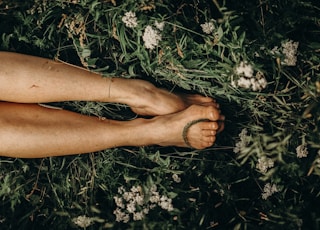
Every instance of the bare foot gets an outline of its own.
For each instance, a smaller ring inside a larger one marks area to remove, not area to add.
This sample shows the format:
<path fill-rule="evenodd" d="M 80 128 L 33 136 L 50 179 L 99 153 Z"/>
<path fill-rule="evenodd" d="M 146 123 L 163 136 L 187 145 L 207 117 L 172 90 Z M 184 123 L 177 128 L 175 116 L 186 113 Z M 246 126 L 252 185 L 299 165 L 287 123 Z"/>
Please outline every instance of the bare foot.
<path fill-rule="evenodd" d="M 209 97 L 205 97 L 197 94 L 190 94 L 192 95 L 184 94 L 175 94 L 163 89 L 156 88 L 156 87 L 148 82 L 136 80 L 132 83 L 136 90 L 134 96 L 130 97 L 128 104 L 134 112 L 140 115 L 155 116 L 159 115 L 163 115 L 175 113 L 183 110 L 187 108 L 192 105 L 210 105 L 218 108 L 218 105 L 215 100 Z"/>
<path fill-rule="evenodd" d="M 147 135 L 152 138 L 152 143 L 162 146 L 192 147 L 196 149 L 203 149 L 209 147 L 213 145 L 216 139 L 216 134 L 219 130 L 219 126 L 218 122 L 220 119 L 224 119 L 218 110 L 218 109 L 213 106 L 205 106 L 193 105 L 183 111 L 173 114 L 162 116 L 158 116 L 150 120 L 151 127 L 147 131 Z M 205 121 L 196 122 L 189 126 L 190 122 L 198 121 L 201 119 L 207 120 Z"/>

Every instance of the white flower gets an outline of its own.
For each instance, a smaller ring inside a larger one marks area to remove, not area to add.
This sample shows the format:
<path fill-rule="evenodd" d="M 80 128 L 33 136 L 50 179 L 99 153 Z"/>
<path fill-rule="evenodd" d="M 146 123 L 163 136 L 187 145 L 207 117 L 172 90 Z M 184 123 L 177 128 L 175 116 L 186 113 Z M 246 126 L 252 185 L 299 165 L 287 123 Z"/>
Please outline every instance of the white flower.
<path fill-rule="evenodd" d="M 161 196 L 159 204 L 160 207 L 165 210 L 171 211 L 173 210 L 172 199 L 171 199 L 166 196 Z"/>
<path fill-rule="evenodd" d="M 126 208 L 129 213 L 134 213 L 136 209 L 136 205 L 134 201 L 132 200 L 127 204 L 127 208 Z"/>
<path fill-rule="evenodd" d="M 133 214 L 133 220 L 138 221 L 138 220 L 142 220 L 144 217 L 144 213 L 142 212 L 137 212 Z"/>
<path fill-rule="evenodd" d="M 299 145 L 296 149 L 296 153 L 298 158 L 308 157 L 307 156 L 308 154 L 308 150 L 306 144 L 303 144 Z"/>
<path fill-rule="evenodd" d="M 151 206 L 147 205 L 144 209 L 143 207 L 142 213 L 143 211 L 143 214 L 148 214 L 149 212 L 149 207 Z"/>
<path fill-rule="evenodd" d="M 258 79 L 258 83 L 260 84 L 261 88 L 265 88 L 267 86 L 267 82 L 265 78 L 264 77 L 260 79 Z"/>
<path fill-rule="evenodd" d="M 160 199 L 160 196 L 158 192 L 152 192 L 152 194 L 149 199 L 150 202 L 153 203 L 158 203 Z"/>
<path fill-rule="evenodd" d="M 155 24 L 155 26 L 158 30 L 163 31 L 165 23 L 166 22 L 161 22 L 155 21 L 154 26 Z"/>
<path fill-rule="evenodd" d="M 240 139 L 243 140 L 247 137 L 248 132 L 246 128 L 242 129 L 242 130 L 239 135 Z"/>
<path fill-rule="evenodd" d="M 211 22 L 206 22 L 200 25 L 202 29 L 203 32 L 207 34 L 209 34 L 213 32 L 215 28 L 213 21 L 209 21 Z"/>
<path fill-rule="evenodd" d="M 158 206 L 168 211 L 173 211 L 172 199 L 170 199 L 166 196 L 160 196 L 159 192 L 156 191 L 158 186 L 153 185 L 149 188 L 149 192 L 145 195 L 150 198 L 147 201 L 144 197 L 143 190 L 141 186 L 132 186 L 128 192 L 122 187 L 118 187 L 118 193 L 123 196 L 114 196 L 115 204 L 116 202 L 117 207 L 113 212 L 116 217 L 116 221 L 125 223 L 129 222 L 131 218 L 135 221 L 142 220 L 150 211 Z"/>
<path fill-rule="evenodd" d="M 87 217 L 83 215 L 84 216 L 79 216 L 75 218 L 72 219 L 73 223 L 82 228 L 86 228 L 92 224 L 93 224 L 93 219 L 89 217 Z"/>
<path fill-rule="evenodd" d="M 299 44 L 299 42 L 295 42 L 291 40 L 287 41 L 282 43 L 280 48 L 277 46 L 275 46 L 271 51 L 270 49 L 270 54 L 274 55 L 279 57 L 279 56 L 283 55 L 284 57 L 281 63 L 282 64 L 288 66 L 294 66 L 296 65 L 297 57 L 297 51 Z"/>
<path fill-rule="evenodd" d="M 233 80 L 232 79 L 231 84 L 234 88 L 238 86 L 246 89 L 250 89 L 250 88 L 254 91 L 260 91 L 266 87 L 267 86 L 267 82 L 263 74 L 259 70 L 254 76 L 254 71 L 252 65 L 244 63 L 245 62 L 240 62 L 239 66 L 235 69 L 235 73 L 239 76 L 238 80 Z"/>
<path fill-rule="evenodd" d="M 135 197 L 135 202 L 138 204 L 136 205 L 142 206 L 144 203 L 144 196 L 139 194 L 138 193 Z"/>
<path fill-rule="evenodd" d="M 121 194 L 123 194 L 125 190 L 123 186 L 120 186 L 118 189 L 118 193 Z"/>
<path fill-rule="evenodd" d="M 242 75 L 242 73 L 245 77 L 249 78 L 253 77 L 253 69 L 252 65 L 244 63 L 245 62 L 241 62 L 239 66 L 236 68 L 236 72 L 238 75 Z"/>
<path fill-rule="evenodd" d="M 283 53 L 285 57 L 283 63 L 285 65 L 290 66 L 294 66 L 296 65 L 297 57 L 296 58 L 297 51 L 299 44 L 299 42 L 294 42 L 291 40 L 288 41 L 282 44 L 282 53 Z"/>
<path fill-rule="evenodd" d="M 236 153 L 241 153 L 241 150 L 246 147 L 249 142 L 249 138 L 251 138 L 246 134 L 248 133 L 246 128 L 242 129 L 242 130 L 239 135 L 240 141 L 236 143 L 236 145 L 233 151 Z"/>
<path fill-rule="evenodd" d="M 128 201 L 133 199 L 134 196 L 132 192 L 124 192 L 123 195 L 124 200 Z"/>
<path fill-rule="evenodd" d="M 251 83 L 252 84 L 250 79 L 244 77 L 240 77 L 238 81 L 237 82 L 238 86 L 243 88 L 248 89 L 251 87 Z"/>
<path fill-rule="evenodd" d="M 120 197 L 114 196 L 114 199 L 117 206 L 121 208 L 124 208 L 123 199 Z"/>
<path fill-rule="evenodd" d="M 177 183 L 180 183 L 181 181 L 181 177 L 180 179 L 179 175 L 175 174 L 172 175 L 173 180 Z"/>
<path fill-rule="evenodd" d="M 267 82 L 264 76 L 261 72 L 257 72 L 256 74 L 254 83 L 252 83 L 252 87 L 253 91 L 259 91 L 265 88 L 266 88 L 267 84 Z"/>
<path fill-rule="evenodd" d="M 159 42 L 162 38 L 161 35 L 158 30 L 153 29 L 151 25 L 150 27 L 149 24 L 145 29 L 142 39 L 143 39 L 145 47 L 148 49 L 153 50 L 157 45 L 158 47 Z"/>
<path fill-rule="evenodd" d="M 124 16 L 122 18 L 122 22 L 125 23 L 125 26 L 130 28 L 134 28 L 138 25 L 137 20 L 136 14 L 134 12 L 130 11 L 128 12 L 126 12 Z"/>
<path fill-rule="evenodd" d="M 262 195 L 262 199 L 266 200 L 269 197 L 274 194 L 274 193 L 279 191 L 276 185 L 274 184 L 271 185 L 270 183 L 267 183 L 264 187 Z"/>
<path fill-rule="evenodd" d="M 124 212 L 122 212 L 120 208 L 116 208 L 113 213 L 114 213 L 116 217 L 116 221 L 118 222 L 122 222 L 126 223 L 130 220 L 130 216 Z"/>
<path fill-rule="evenodd" d="M 274 163 L 273 160 L 264 156 L 258 159 L 258 163 L 256 164 L 256 168 L 263 173 L 266 173 L 268 169 L 274 167 Z"/>
<path fill-rule="evenodd" d="M 257 91 L 260 90 L 260 84 L 257 82 L 259 81 L 254 78 L 249 79 L 251 80 L 251 85 L 252 83 L 251 87 L 253 91 Z"/>
<path fill-rule="evenodd" d="M 134 186 L 130 189 L 131 191 L 131 192 L 135 193 L 139 193 L 141 190 L 141 186 Z"/>

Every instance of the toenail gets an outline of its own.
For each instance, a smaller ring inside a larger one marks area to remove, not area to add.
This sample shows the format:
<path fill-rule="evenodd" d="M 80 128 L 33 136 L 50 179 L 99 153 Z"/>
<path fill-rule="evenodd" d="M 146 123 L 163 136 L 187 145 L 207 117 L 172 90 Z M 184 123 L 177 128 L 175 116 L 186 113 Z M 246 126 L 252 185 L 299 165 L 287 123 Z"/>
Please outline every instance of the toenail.
<path fill-rule="evenodd" d="M 210 115 L 211 118 L 215 119 L 215 114 L 216 116 L 215 112 L 211 112 Z"/>

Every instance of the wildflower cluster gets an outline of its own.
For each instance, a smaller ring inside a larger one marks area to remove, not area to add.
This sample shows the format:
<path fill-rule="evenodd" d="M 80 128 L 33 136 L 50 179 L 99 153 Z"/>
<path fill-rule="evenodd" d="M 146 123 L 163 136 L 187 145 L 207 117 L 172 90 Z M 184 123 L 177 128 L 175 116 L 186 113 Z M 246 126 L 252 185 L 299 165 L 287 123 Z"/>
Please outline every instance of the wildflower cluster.
<path fill-rule="evenodd" d="M 122 16 L 122 21 L 125 25 L 126 27 L 130 28 L 134 28 L 138 25 L 137 18 L 135 13 L 131 11 L 128 12 L 127 11 L 123 17 Z"/>
<path fill-rule="evenodd" d="M 142 39 L 143 39 L 145 47 L 148 49 L 153 50 L 159 43 L 162 39 L 162 37 L 159 31 L 153 28 L 152 26 L 148 25 L 145 29 L 143 35 Z"/>
<path fill-rule="evenodd" d="M 270 158 L 268 158 L 264 156 L 258 159 L 258 163 L 256 164 L 256 168 L 262 173 L 266 173 L 268 169 L 274 167 L 274 161 Z"/>
<path fill-rule="evenodd" d="M 142 34 L 142 39 L 144 42 L 144 46 L 148 49 L 152 50 L 159 45 L 159 43 L 162 39 L 161 31 L 164 29 L 165 22 L 161 22 L 155 21 L 154 26 L 150 25 L 147 25 L 144 29 L 143 36 Z M 135 12 L 129 11 L 130 12 L 126 12 L 122 18 L 122 22 L 124 23 L 126 27 L 131 28 L 136 28 L 138 24 L 138 19 L 136 16 Z"/>
<path fill-rule="evenodd" d="M 248 133 L 246 128 L 242 129 L 242 130 L 239 135 L 239 139 L 240 139 L 236 144 L 234 150 L 233 148 L 234 153 L 241 153 L 246 146 L 247 148 L 247 144 L 248 145 L 250 140 L 250 136 L 248 136 Z"/>
<path fill-rule="evenodd" d="M 213 20 L 212 20 L 208 22 L 206 22 L 200 25 L 202 29 L 202 31 L 206 34 L 210 34 L 215 30 L 215 26 L 213 22 Z"/>
<path fill-rule="evenodd" d="M 280 191 L 279 190 L 275 184 L 272 184 L 269 183 L 265 184 L 265 185 L 263 189 L 262 195 L 262 199 L 266 200 L 267 199 L 275 193 Z"/>
<path fill-rule="evenodd" d="M 165 22 L 164 21 L 160 22 L 156 21 L 155 20 L 154 25 L 159 31 L 163 31 L 165 24 Z"/>
<path fill-rule="evenodd" d="M 117 222 L 121 222 L 125 223 L 129 222 L 131 218 L 135 221 L 143 220 L 147 214 L 148 214 L 150 210 L 154 209 L 159 206 L 162 210 L 173 211 L 172 199 L 169 198 L 165 195 L 161 195 L 157 190 L 157 186 L 153 185 L 148 191 L 143 191 L 142 186 L 133 186 L 128 192 L 122 186 L 118 188 L 118 195 L 114 196 L 114 200 L 117 206 L 113 213 L 115 214 Z"/>
<path fill-rule="evenodd" d="M 154 26 L 155 27 L 148 25 L 145 29 L 142 38 L 144 42 L 144 46 L 148 49 L 153 50 L 157 45 L 158 47 L 159 43 L 162 39 L 161 31 L 164 29 L 165 22 L 161 22 L 155 21 Z"/>
<path fill-rule="evenodd" d="M 297 145 L 296 152 L 298 158 L 303 158 L 308 156 L 308 150 L 306 144 L 302 144 L 298 146 Z"/>
<path fill-rule="evenodd" d="M 281 58 L 281 64 L 285 65 L 286 66 L 295 66 L 297 61 L 297 52 L 299 44 L 299 42 L 294 42 L 293 40 L 289 40 L 289 41 L 282 42 L 281 47 L 276 46 L 269 52 L 273 55 L 282 57 Z"/>
<path fill-rule="evenodd" d="M 298 42 L 294 42 L 291 40 L 288 41 L 282 44 L 282 53 L 283 53 L 285 57 L 284 58 L 283 63 L 288 66 L 295 66 L 297 61 L 297 51 L 299 43 Z"/>
<path fill-rule="evenodd" d="M 79 216 L 72 219 L 73 223 L 82 228 L 86 228 L 93 224 L 94 222 L 92 218 L 88 217 L 83 215 L 84 216 Z"/>
<path fill-rule="evenodd" d="M 262 72 L 259 71 L 258 70 L 254 76 L 254 71 L 252 65 L 249 64 L 242 61 L 236 68 L 235 71 L 236 76 L 232 76 L 236 78 L 236 80 L 232 79 L 231 84 L 235 88 L 239 86 L 240 87 L 246 89 L 250 89 L 250 88 L 254 91 L 260 91 L 265 88 L 266 88 L 267 84 L 266 78 L 264 76 Z"/>

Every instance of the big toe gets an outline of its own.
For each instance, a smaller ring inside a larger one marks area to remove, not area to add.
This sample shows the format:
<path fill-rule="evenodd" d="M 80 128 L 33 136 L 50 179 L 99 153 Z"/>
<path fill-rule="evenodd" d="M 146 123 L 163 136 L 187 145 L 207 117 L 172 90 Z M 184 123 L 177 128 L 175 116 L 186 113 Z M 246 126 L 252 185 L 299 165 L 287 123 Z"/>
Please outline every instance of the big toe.
<path fill-rule="evenodd" d="M 208 106 L 194 105 L 193 105 L 188 108 L 188 109 L 190 113 L 188 114 L 193 114 L 194 118 L 197 119 L 206 119 L 212 121 L 217 121 L 220 119 L 221 115 L 219 109 L 213 105 Z"/>
<path fill-rule="evenodd" d="M 201 111 L 202 118 L 209 119 L 207 120 L 214 121 L 218 121 L 220 118 L 220 113 L 219 109 L 215 106 L 213 105 L 209 105 L 211 106 L 195 106 L 198 107 L 194 109 L 198 110 L 202 110 Z"/>

